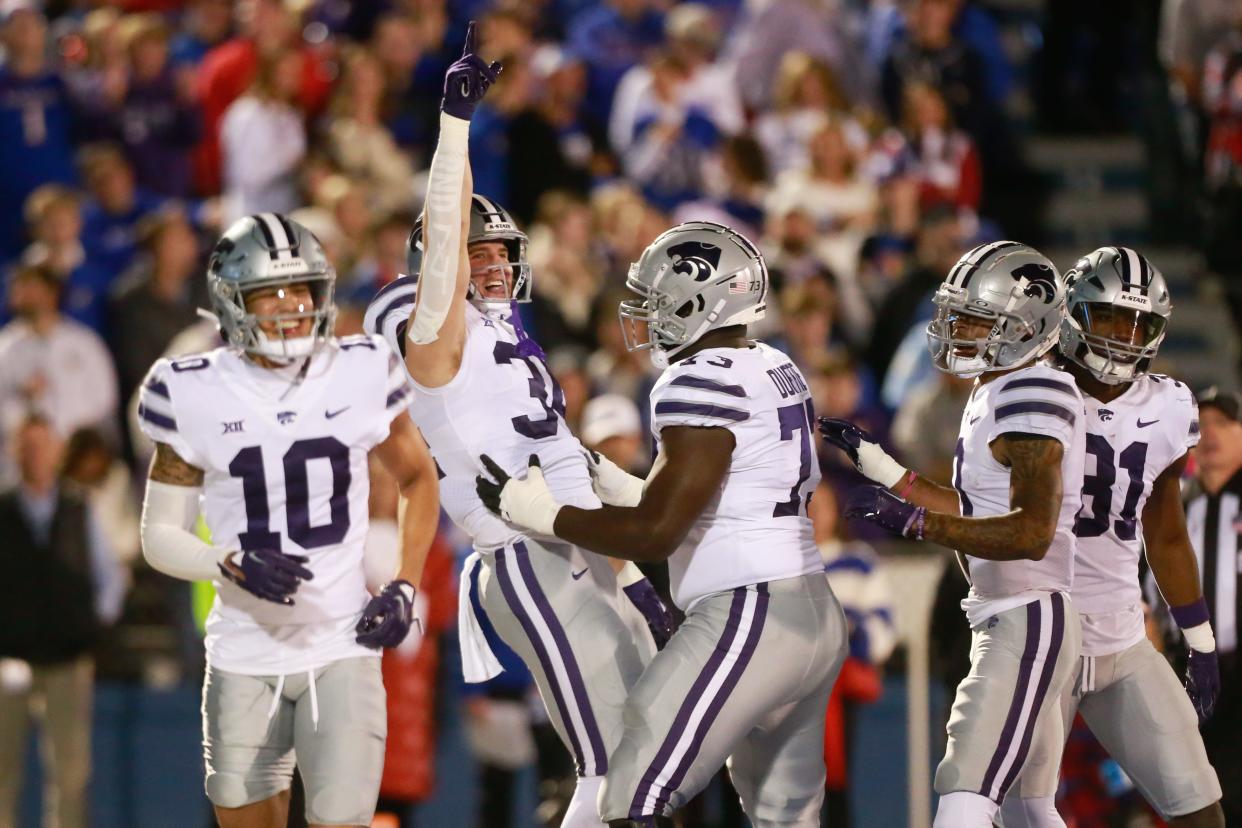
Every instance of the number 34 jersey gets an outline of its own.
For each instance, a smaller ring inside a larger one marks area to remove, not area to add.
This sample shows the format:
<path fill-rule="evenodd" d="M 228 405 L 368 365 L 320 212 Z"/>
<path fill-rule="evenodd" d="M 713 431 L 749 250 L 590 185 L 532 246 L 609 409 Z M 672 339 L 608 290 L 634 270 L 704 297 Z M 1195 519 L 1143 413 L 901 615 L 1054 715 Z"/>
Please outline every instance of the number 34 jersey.
<path fill-rule="evenodd" d="M 1157 477 L 1199 442 L 1198 409 L 1188 386 L 1162 375 L 1147 375 L 1133 382 L 1118 398 L 1106 403 L 1084 394 L 1087 413 L 1086 457 L 1081 509 L 1073 526 L 1077 541 L 1077 566 L 1072 594 L 1075 606 L 1083 616 L 1083 652 L 1088 655 L 1104 655 L 1132 645 L 1144 635 L 1138 567 L 1143 545 L 1141 514 Z"/>
<path fill-rule="evenodd" d="M 312 357 L 305 377 L 295 385 L 296 369 L 266 369 L 255 364 L 236 349 L 222 348 L 199 355 L 156 362 L 141 389 L 139 421 L 150 439 L 171 446 L 185 461 L 204 471 L 201 511 L 216 546 L 229 549 L 272 548 L 307 556 L 314 578 L 301 584 L 290 607 L 262 600 L 226 580 L 216 579 L 217 596 L 207 623 L 207 653 L 219 669 L 252 674 L 274 674 L 309 669 L 343 657 L 374 653 L 353 642 L 353 627 L 368 599 L 362 557 L 368 525 L 368 451 L 387 437 L 392 420 L 407 407 L 411 394 L 399 361 L 380 337 L 353 336 L 330 342 Z"/>
<path fill-rule="evenodd" d="M 679 426 L 727 428 L 736 438 L 730 466 L 717 497 L 709 504 L 668 562 L 672 597 L 684 611 L 705 595 L 749 584 L 792 578 L 822 570 L 823 566 L 806 508 L 820 475 L 816 460 L 813 405 L 804 377 L 784 353 L 759 342 L 748 348 L 711 348 L 673 364 L 662 374 L 651 394 L 653 434 L 659 444 L 663 428 Z"/>
<path fill-rule="evenodd" d="M 592 509 L 601 505 L 593 490 L 582 446 L 564 421 L 564 397 L 542 358 L 517 354 L 517 337 L 509 323 L 466 304 L 466 338 L 461 364 L 455 378 L 441 387 L 429 388 L 414 384 L 415 394 L 409 413 L 419 427 L 438 466 L 442 507 L 479 549 L 495 549 L 522 539 L 526 535 L 489 512 L 476 493 L 476 477 L 486 473 L 479 459 L 485 453 L 511 475 L 524 476 L 530 455 L 538 455 L 546 482 L 559 503 Z"/>

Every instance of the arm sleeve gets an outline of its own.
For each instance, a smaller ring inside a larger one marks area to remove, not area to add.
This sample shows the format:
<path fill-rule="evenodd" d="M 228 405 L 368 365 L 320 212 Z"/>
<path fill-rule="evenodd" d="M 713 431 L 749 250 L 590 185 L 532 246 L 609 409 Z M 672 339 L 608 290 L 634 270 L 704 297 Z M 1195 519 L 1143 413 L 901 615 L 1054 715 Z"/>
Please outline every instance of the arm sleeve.
<path fill-rule="evenodd" d="M 440 135 L 430 169 L 424 218 L 427 238 L 420 279 L 420 295 L 405 333 L 413 344 L 427 344 L 435 341 L 451 306 L 457 287 L 462 225 L 462 191 L 467 159 L 470 122 L 442 113 L 440 120 Z"/>
<path fill-rule="evenodd" d="M 1197 404 L 1188 386 L 1183 383 L 1169 380 L 1174 383 L 1174 392 L 1176 396 L 1175 410 L 1180 414 L 1177 426 L 1177 431 L 1172 435 L 1174 440 L 1172 457 L 1176 459 L 1190 449 L 1198 445 L 1200 438 L 1199 413 Z"/>
<path fill-rule="evenodd" d="M 666 426 L 718 427 L 732 428 L 748 420 L 750 416 L 747 390 L 726 373 L 698 364 L 686 367 L 652 392 L 652 431 L 658 434 Z"/>
<path fill-rule="evenodd" d="M 1001 436 L 1011 433 L 1024 433 L 1045 436 L 1058 440 L 1067 449 L 1071 448 L 1075 428 L 1080 427 L 1086 412 L 1081 397 L 1068 375 L 1052 376 L 1040 372 L 1028 374 L 1022 373 L 1010 378 L 1002 378 L 996 381 L 1003 383 L 998 393 L 993 425 L 988 437 L 989 443 Z"/>
<path fill-rule="evenodd" d="M 176 486 L 148 480 L 141 521 L 141 532 L 144 557 L 153 568 L 167 575 L 189 581 L 220 579 L 219 564 L 231 550 L 210 546 L 192 532 L 199 510 L 200 487 Z"/>
<path fill-rule="evenodd" d="M 139 389 L 138 423 L 145 435 L 155 442 L 168 444 L 185 462 L 201 467 L 204 463 L 188 442 L 179 426 L 170 379 L 171 369 L 168 361 L 161 360 L 154 364 Z"/>

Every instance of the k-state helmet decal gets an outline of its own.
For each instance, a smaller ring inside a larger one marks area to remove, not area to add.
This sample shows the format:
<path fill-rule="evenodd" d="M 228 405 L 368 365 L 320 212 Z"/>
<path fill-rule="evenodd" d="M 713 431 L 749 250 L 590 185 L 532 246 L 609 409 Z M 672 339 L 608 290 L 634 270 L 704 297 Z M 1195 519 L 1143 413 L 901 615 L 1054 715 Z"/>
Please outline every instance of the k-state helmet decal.
<path fill-rule="evenodd" d="M 1057 294 L 1056 275 L 1052 269 L 1042 264 L 1034 263 L 1027 263 L 1011 272 L 1011 276 L 1022 285 L 1024 295 L 1038 299 L 1046 304 L 1052 302 Z"/>
<path fill-rule="evenodd" d="M 705 281 L 714 276 L 722 255 L 721 247 L 708 243 L 692 240 L 668 248 L 668 255 L 673 261 L 673 272 L 691 277 L 696 281 Z"/>

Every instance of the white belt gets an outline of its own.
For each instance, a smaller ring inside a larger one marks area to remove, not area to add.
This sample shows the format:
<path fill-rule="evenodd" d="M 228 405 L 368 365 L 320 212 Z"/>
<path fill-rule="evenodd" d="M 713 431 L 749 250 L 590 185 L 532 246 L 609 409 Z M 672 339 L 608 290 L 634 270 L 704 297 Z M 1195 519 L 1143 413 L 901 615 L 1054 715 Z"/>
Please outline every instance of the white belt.
<path fill-rule="evenodd" d="M 458 617 L 459 640 L 464 680 L 468 683 L 478 683 L 487 681 L 502 673 L 503 669 L 485 636 L 473 603 L 470 598 L 470 587 L 476 569 L 482 563 L 479 551 L 474 551 L 464 560 L 459 586 Z"/>

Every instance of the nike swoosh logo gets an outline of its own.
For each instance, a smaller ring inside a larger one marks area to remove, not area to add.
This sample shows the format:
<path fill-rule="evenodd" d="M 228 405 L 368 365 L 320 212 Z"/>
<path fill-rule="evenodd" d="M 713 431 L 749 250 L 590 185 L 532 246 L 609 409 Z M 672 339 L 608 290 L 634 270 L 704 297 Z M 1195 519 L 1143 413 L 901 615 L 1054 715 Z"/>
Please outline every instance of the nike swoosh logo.
<path fill-rule="evenodd" d="M 1159 420 L 1154 420 L 1147 422 L 1143 422 L 1140 418 L 1137 423 L 1137 428 L 1144 428 L 1159 422 Z"/>
<path fill-rule="evenodd" d="M 572 572 L 571 576 L 574 580 L 578 580 L 586 574 L 589 568 L 585 568 L 578 572 Z"/>
<path fill-rule="evenodd" d="M 325 410 L 325 418 L 330 419 L 334 418 L 350 408 L 352 406 L 346 406 L 335 411 Z"/>
<path fill-rule="evenodd" d="M 980 415 L 969 420 L 969 424 L 972 425 L 976 423 L 980 420 L 982 419 L 982 415 Z"/>

